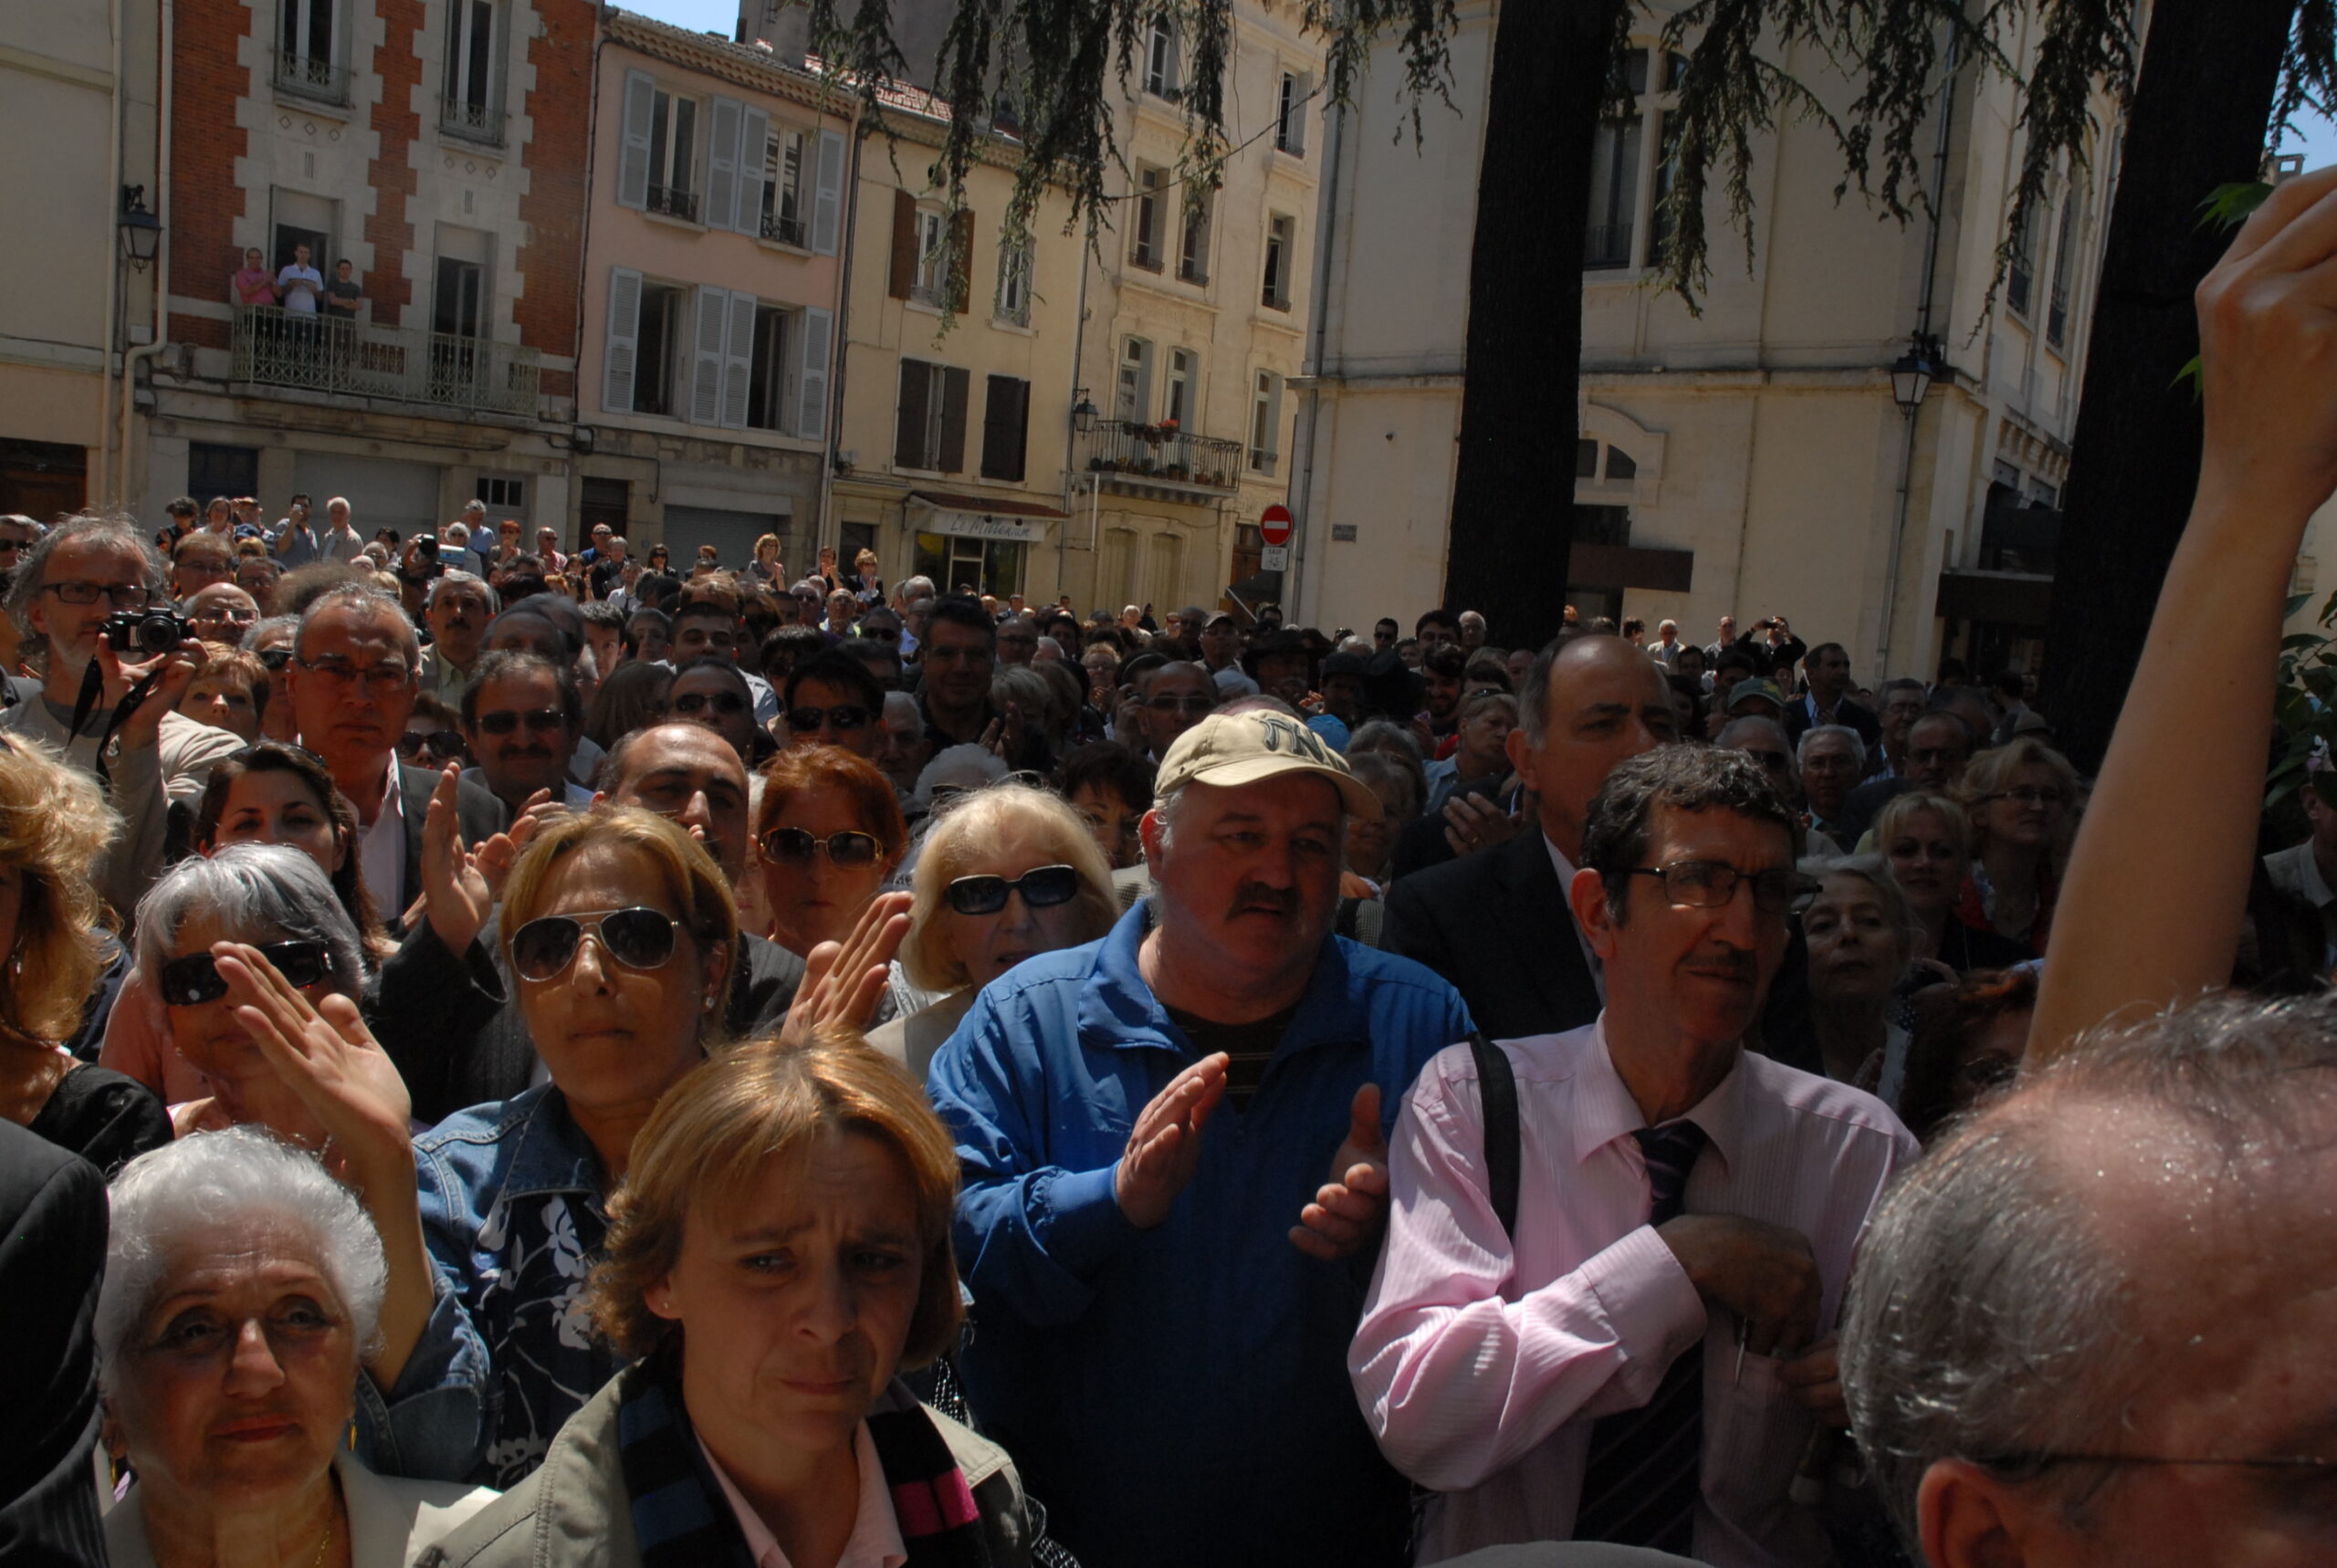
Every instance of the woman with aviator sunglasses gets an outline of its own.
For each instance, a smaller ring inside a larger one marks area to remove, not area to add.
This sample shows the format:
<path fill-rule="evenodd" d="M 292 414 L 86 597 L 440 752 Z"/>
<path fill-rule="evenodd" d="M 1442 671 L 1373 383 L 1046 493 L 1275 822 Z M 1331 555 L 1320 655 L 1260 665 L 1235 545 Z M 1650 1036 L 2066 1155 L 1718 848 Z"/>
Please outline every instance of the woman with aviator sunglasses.
<path fill-rule="evenodd" d="M 891 784 L 874 764 L 840 747 L 813 746 L 781 752 L 765 769 L 754 839 L 760 851 L 763 893 L 771 925 L 770 937 L 780 946 L 807 959 L 819 943 L 844 939 L 907 852 L 907 829 Z"/>
<path fill-rule="evenodd" d="M 1086 825 L 1064 800 L 1047 790 L 1002 781 L 964 796 L 942 814 L 924 841 L 913 874 L 909 934 L 902 945 L 900 966 L 907 980 L 923 990 L 945 992 L 940 1000 L 872 1031 L 868 1043 L 904 1064 L 922 1082 L 933 1055 L 955 1029 L 981 988 L 1028 957 L 1099 939 L 1110 930 L 1119 913 L 1108 865 Z"/>

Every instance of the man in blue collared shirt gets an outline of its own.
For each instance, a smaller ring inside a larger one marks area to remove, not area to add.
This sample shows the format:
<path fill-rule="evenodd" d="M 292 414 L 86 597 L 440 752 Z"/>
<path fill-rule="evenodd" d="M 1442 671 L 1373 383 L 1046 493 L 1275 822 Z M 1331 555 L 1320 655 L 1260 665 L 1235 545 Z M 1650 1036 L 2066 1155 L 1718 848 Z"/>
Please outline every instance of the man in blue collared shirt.
<path fill-rule="evenodd" d="M 956 1137 L 965 1174 L 955 1239 L 976 1304 L 961 1369 L 976 1414 L 1018 1459 L 1056 1535 L 1086 1562 L 1109 1564 L 1400 1563 L 1409 1540 L 1407 1489 L 1377 1452 L 1347 1391 L 1342 1367 L 1385 1220 L 1387 1118 L 1423 1062 L 1472 1028 L 1459 993 L 1423 967 L 1333 936 L 1346 812 L 1378 813 L 1378 800 L 1296 716 L 1273 705 L 1209 716 L 1171 746 L 1142 835 L 1158 891 L 1098 943 L 1029 961 L 988 987 L 932 1065 L 929 1092 Z"/>

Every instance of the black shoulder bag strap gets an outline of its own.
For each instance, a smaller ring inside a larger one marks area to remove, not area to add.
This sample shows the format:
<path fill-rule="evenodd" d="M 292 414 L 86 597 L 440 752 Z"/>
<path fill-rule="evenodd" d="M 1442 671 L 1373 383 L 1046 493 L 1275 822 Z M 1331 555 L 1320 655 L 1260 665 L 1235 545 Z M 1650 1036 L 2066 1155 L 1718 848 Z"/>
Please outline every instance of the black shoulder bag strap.
<path fill-rule="evenodd" d="M 1514 1237 L 1519 1192 L 1522 1141 L 1519 1106 L 1514 1073 L 1504 1051 L 1480 1031 L 1472 1031 L 1468 1040 L 1479 1075 L 1483 1124 L 1484 1155 L 1490 1200 L 1505 1233 Z"/>

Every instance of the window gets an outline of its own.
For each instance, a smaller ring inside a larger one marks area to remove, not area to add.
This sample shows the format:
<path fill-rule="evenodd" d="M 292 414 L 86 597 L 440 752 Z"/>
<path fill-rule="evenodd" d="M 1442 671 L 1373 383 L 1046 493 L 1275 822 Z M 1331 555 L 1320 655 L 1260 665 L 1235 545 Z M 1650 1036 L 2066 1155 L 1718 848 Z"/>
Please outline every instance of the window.
<path fill-rule="evenodd" d="M 777 128 L 767 136 L 764 152 L 764 182 L 760 214 L 760 231 L 761 237 L 801 247 L 805 246 L 808 238 L 803 199 L 805 134 L 798 130 Z"/>
<path fill-rule="evenodd" d="M 997 319 L 1027 328 L 1031 321 L 1031 281 L 1034 257 L 1032 242 L 1027 238 L 1019 244 L 1010 241 L 1001 241 L 999 286 L 996 307 Z"/>
<path fill-rule="evenodd" d="M 1166 197 L 1166 172 L 1158 168 L 1139 165 L 1137 172 L 1137 192 L 1130 258 L 1133 265 L 1158 272 L 1163 268 L 1163 208 Z"/>
<path fill-rule="evenodd" d="M 241 496 L 259 493 L 258 468 L 259 450 L 256 448 L 191 441 L 188 447 L 188 492 L 205 503 L 214 495 Z"/>
<path fill-rule="evenodd" d="M 901 361 L 895 463 L 896 467 L 953 473 L 962 471 L 969 373 L 961 368 L 904 358 Z"/>
<path fill-rule="evenodd" d="M 1686 65 L 1685 57 L 1672 53 L 1659 59 L 1651 50 L 1638 47 L 1625 57 L 1625 84 L 1632 104 L 1628 113 L 1600 124 L 1594 138 L 1589 212 L 1587 216 L 1584 264 L 1587 270 L 1631 269 L 1654 266 L 1670 236 L 1660 205 L 1672 185 L 1673 133 L 1668 111 L 1677 108 L 1677 87 Z M 1658 150 L 1651 168 L 1646 152 L 1651 146 Z"/>
<path fill-rule="evenodd" d="M 788 352 L 791 340 L 790 319 L 793 312 L 781 308 L 758 304 L 754 311 L 749 375 L 745 423 L 751 428 L 778 431 L 792 427 L 787 416 Z"/>
<path fill-rule="evenodd" d="M 691 99 L 660 89 L 655 92 L 649 122 L 647 210 L 695 222 L 698 210 L 693 189 L 697 104 Z"/>
<path fill-rule="evenodd" d="M 491 509 L 516 511 L 524 509 L 525 480 L 521 478 L 481 476 L 475 496 Z"/>
<path fill-rule="evenodd" d="M 1011 377 L 990 375 L 987 383 L 980 472 L 982 477 L 1014 482 L 1024 480 L 1030 382 Z"/>
<path fill-rule="evenodd" d="M 325 102 L 347 103 L 347 72 L 337 68 L 337 15 L 340 0 L 279 0 L 279 27 L 273 77 L 275 87 Z"/>
<path fill-rule="evenodd" d="M 1145 57 L 1145 91 L 1172 100 L 1179 97 L 1179 87 L 1178 39 L 1173 21 L 1166 16 L 1156 16 L 1150 25 Z"/>
<path fill-rule="evenodd" d="M 640 307 L 632 412 L 661 415 L 675 414 L 674 364 L 678 350 L 685 340 L 685 290 L 676 287 L 645 282 L 640 287 Z"/>
<path fill-rule="evenodd" d="M 482 301 L 486 267 L 478 262 L 445 256 L 437 259 L 433 328 L 436 334 L 473 339 L 482 336 Z"/>
<path fill-rule="evenodd" d="M 1198 355 L 1187 348 L 1171 350 L 1168 373 L 1166 380 L 1163 422 L 1174 422 L 1182 431 L 1198 427 L 1197 396 L 1199 385 Z"/>
<path fill-rule="evenodd" d="M 2064 347 L 2069 326 L 2070 283 L 2079 211 L 2084 193 L 2075 184 L 2064 197 L 2054 250 L 2048 304 L 2047 341 L 2057 350 Z"/>
<path fill-rule="evenodd" d="M 441 108 L 441 128 L 458 135 L 501 143 L 502 130 L 495 61 L 498 26 L 498 0 L 447 0 L 448 26 Z"/>
<path fill-rule="evenodd" d="M 1153 345 L 1148 340 L 1130 336 L 1125 342 L 1117 379 L 1114 416 L 1123 422 L 1140 424 L 1149 423 L 1149 402 Z"/>
<path fill-rule="evenodd" d="M 910 298 L 938 307 L 947 304 L 948 284 L 948 251 L 945 242 L 945 216 L 938 210 L 919 208 L 916 214 L 914 234 L 917 257 Z"/>
<path fill-rule="evenodd" d="M 1274 144 L 1277 150 L 1294 156 L 1303 156 L 1305 106 L 1311 94 L 1307 77 L 1285 70 L 1280 74 Z"/>
<path fill-rule="evenodd" d="M 1294 252 L 1294 221 L 1291 216 L 1277 214 L 1270 217 L 1265 242 L 1265 256 L 1261 300 L 1266 308 L 1283 310 L 1291 309 L 1291 272 Z"/>
<path fill-rule="evenodd" d="M 1259 371 L 1254 377 L 1253 404 L 1249 445 L 1249 464 L 1252 472 L 1270 476 L 1275 473 L 1278 456 L 1282 378 L 1270 371 Z"/>
<path fill-rule="evenodd" d="M 2011 258 L 2007 277 L 2005 294 L 2007 303 L 2011 309 L 2026 317 L 2031 308 L 2034 280 L 2038 261 L 2037 254 L 2041 226 L 2038 219 L 2038 207 L 2046 205 L 2046 198 L 2040 198 L 2017 220 L 2014 230 Z"/>
<path fill-rule="evenodd" d="M 1187 197 L 1182 209 L 1182 232 L 1177 276 L 1183 281 L 1203 286 L 1207 284 L 1212 193 L 1194 183 L 1187 183 Z"/>

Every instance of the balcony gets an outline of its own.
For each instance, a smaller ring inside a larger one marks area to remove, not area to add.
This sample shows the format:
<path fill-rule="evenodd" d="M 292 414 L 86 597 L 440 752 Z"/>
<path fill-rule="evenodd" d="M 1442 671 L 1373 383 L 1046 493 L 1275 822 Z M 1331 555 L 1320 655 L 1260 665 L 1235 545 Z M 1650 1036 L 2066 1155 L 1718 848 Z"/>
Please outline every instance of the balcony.
<path fill-rule="evenodd" d="M 645 205 L 648 212 L 695 223 L 698 214 L 697 194 L 686 189 L 652 183 L 647 187 Z"/>
<path fill-rule="evenodd" d="M 439 112 L 439 127 L 442 133 L 487 147 L 502 148 L 506 143 L 508 115 L 504 111 L 458 97 L 441 95 Z"/>
<path fill-rule="evenodd" d="M 791 217 L 774 213 L 763 216 L 760 221 L 760 236 L 764 239 L 800 248 L 808 248 L 808 224 L 800 217 Z"/>
<path fill-rule="evenodd" d="M 321 104 L 346 108 L 350 102 L 350 71 L 327 60 L 296 53 L 279 52 L 275 56 L 271 79 L 275 90 Z"/>
<path fill-rule="evenodd" d="M 1125 493 L 1155 495 L 1172 499 L 1200 493 L 1213 497 L 1238 491 L 1244 452 L 1239 441 L 1189 434 L 1170 424 L 1152 425 L 1113 420 L 1100 421 L 1079 437 L 1078 462 L 1084 471 L 1099 475 L 1104 486 Z"/>
<path fill-rule="evenodd" d="M 537 350 L 530 348 L 456 335 L 368 326 L 288 311 L 278 307 L 239 307 L 235 313 L 232 380 L 236 383 L 532 417 L 537 413 L 540 374 Z"/>

